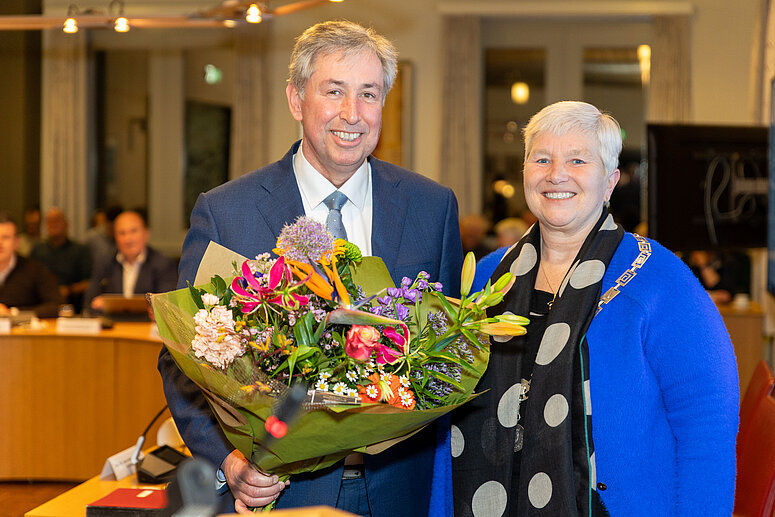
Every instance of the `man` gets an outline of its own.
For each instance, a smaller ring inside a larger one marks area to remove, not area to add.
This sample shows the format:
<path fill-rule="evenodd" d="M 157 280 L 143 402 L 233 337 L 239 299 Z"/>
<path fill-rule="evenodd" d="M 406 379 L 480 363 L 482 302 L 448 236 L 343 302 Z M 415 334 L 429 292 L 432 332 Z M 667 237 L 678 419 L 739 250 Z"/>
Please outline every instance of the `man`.
<path fill-rule="evenodd" d="M 18 228 L 14 219 L 7 212 L 0 212 L 0 316 L 6 316 L 12 314 L 12 308 L 35 311 L 37 317 L 42 318 L 56 317 L 61 299 L 57 286 L 56 277 L 41 263 L 33 259 L 17 255 L 17 250 L 19 245 Z"/>
<path fill-rule="evenodd" d="M 311 27 L 298 38 L 290 61 L 290 78 L 286 93 L 292 117 L 302 124 L 303 138 L 279 161 L 200 195 L 191 216 L 191 228 L 185 240 L 181 259 L 179 287 L 194 279 L 196 269 L 210 239 L 249 257 L 274 248 L 281 228 L 303 214 L 325 222 L 329 212 L 324 200 L 339 191 L 347 196 L 340 212 L 348 240 L 358 245 L 365 255 L 382 256 L 397 285 L 404 276 L 413 278 L 422 269 L 444 284 L 446 293 L 459 294 L 459 276 L 462 260 L 456 200 L 452 191 L 416 174 L 370 157 L 379 139 L 382 105 L 396 75 L 396 53 L 391 43 L 373 32 L 351 22 L 325 22 Z M 226 440 L 198 388 L 182 374 L 164 348 L 158 361 L 167 400 L 183 438 L 194 455 L 206 458 L 219 468 L 219 476 L 236 500 L 233 508 L 242 513 L 249 507 L 264 506 L 279 496 L 278 508 L 325 504 L 363 515 L 427 515 L 433 463 L 434 426 L 378 455 L 363 457 L 356 455 L 324 471 L 294 476 L 286 489 L 276 478 L 260 474 Z"/>
<path fill-rule="evenodd" d="M 47 236 L 46 240 L 37 244 L 32 250 L 30 256 L 46 265 L 56 275 L 60 293 L 67 304 L 73 305 L 75 311 L 80 313 L 83 303 L 83 296 L 88 286 L 92 265 L 90 250 L 85 245 L 72 241 L 68 235 L 68 223 L 64 213 L 61 209 L 54 207 L 47 211 L 45 218 Z"/>
<path fill-rule="evenodd" d="M 18 235 L 19 241 L 18 248 L 16 254 L 28 257 L 35 245 L 42 241 L 40 232 L 41 224 L 41 212 L 39 206 L 33 206 L 25 209 L 23 217 L 23 231 Z"/>
<path fill-rule="evenodd" d="M 127 297 L 138 294 L 167 292 L 175 289 L 177 282 L 176 263 L 148 245 L 150 235 L 143 216 L 135 211 L 125 211 L 116 217 L 114 224 L 114 235 L 118 252 L 108 260 L 96 265 L 86 296 L 86 301 L 92 310 L 102 311 L 104 307 L 104 300 L 101 295 L 106 293 L 121 294 Z"/>

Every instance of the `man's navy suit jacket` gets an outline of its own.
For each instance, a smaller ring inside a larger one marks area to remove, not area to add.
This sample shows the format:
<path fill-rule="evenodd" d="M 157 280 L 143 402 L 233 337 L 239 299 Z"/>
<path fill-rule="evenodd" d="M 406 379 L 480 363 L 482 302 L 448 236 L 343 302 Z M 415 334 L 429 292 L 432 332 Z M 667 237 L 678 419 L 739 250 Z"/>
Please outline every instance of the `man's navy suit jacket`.
<path fill-rule="evenodd" d="M 405 275 L 413 279 L 420 270 L 428 272 L 431 280 L 443 282 L 445 294 L 459 296 L 462 249 L 459 232 L 457 200 L 451 190 L 415 173 L 370 157 L 373 197 L 372 254 L 383 259 L 397 286 Z M 179 288 L 194 280 L 197 268 L 206 248 L 211 240 L 248 257 L 272 250 L 282 227 L 305 213 L 293 170 L 293 156 L 300 146 L 297 141 L 280 161 L 226 183 L 199 196 L 191 215 L 191 227 L 185 239 L 179 269 Z M 433 465 L 434 425 L 380 454 L 365 457 L 367 488 L 372 515 L 376 517 L 392 515 L 423 516 L 427 515 Z M 184 441 L 195 456 L 204 457 L 217 467 L 234 448 L 227 442 L 198 387 L 182 374 L 163 346 L 158 363 L 168 404 Z M 335 506 L 341 482 L 342 462 L 330 468 L 317 472 L 294 476 L 278 500 L 277 508 L 317 505 Z"/>

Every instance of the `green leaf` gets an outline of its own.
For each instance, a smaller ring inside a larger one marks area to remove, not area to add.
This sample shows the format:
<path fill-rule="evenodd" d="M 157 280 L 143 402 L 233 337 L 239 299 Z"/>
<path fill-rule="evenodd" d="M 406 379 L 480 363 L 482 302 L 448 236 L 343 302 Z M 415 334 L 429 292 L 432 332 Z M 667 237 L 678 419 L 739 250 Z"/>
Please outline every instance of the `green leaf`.
<path fill-rule="evenodd" d="M 445 374 L 432 370 L 428 370 L 428 374 L 436 378 L 454 386 L 456 388 L 462 391 L 464 388 L 459 382 Z"/>
<path fill-rule="evenodd" d="M 458 316 L 457 312 L 454 308 L 449 302 L 444 295 L 440 293 L 434 292 L 433 294 L 435 295 L 441 304 L 443 309 L 452 320 L 453 321 L 458 321 Z"/>
<path fill-rule="evenodd" d="M 199 309 L 205 309 L 204 304 L 201 297 L 202 296 L 202 292 L 191 285 L 188 281 L 188 288 L 191 294 L 193 301 L 198 308 Z"/>
<path fill-rule="evenodd" d="M 477 345 L 475 346 L 480 346 L 480 343 L 476 335 L 474 334 L 470 331 L 464 328 L 460 328 L 462 333 L 471 343 Z"/>
<path fill-rule="evenodd" d="M 220 298 L 224 296 L 227 291 L 227 287 L 226 283 L 223 278 L 215 274 L 211 279 L 211 283 L 215 289 L 215 295 Z"/>

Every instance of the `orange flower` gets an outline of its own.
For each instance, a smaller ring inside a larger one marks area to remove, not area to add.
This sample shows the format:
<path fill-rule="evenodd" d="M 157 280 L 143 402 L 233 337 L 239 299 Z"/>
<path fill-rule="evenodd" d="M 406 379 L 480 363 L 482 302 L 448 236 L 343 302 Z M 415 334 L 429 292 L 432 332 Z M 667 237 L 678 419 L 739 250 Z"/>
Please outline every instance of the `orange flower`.
<path fill-rule="evenodd" d="M 373 382 L 365 386 L 359 385 L 359 392 L 362 402 L 368 403 L 381 402 L 386 402 L 392 405 L 401 404 L 401 399 L 399 394 L 399 390 L 406 390 L 401 385 L 398 376 L 388 373 L 374 373 L 367 378 Z M 406 407 L 399 405 L 395 407 Z"/>

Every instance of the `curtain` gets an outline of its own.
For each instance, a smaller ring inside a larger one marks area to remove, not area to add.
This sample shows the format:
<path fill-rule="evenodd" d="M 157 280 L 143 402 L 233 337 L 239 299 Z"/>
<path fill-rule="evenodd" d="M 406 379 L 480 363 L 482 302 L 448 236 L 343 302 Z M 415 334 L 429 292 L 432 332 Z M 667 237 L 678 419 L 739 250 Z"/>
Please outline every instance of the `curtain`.
<path fill-rule="evenodd" d="M 82 31 L 76 34 L 66 34 L 57 29 L 43 32 L 42 89 L 41 168 L 40 180 L 41 190 L 41 208 L 43 212 L 54 206 L 60 207 L 67 216 L 72 237 L 79 238 L 81 229 L 88 228 L 88 221 L 91 205 L 93 181 L 89 181 L 87 109 L 88 75 L 87 35 Z"/>
<path fill-rule="evenodd" d="M 647 122 L 689 122 L 691 118 L 691 21 L 689 16 L 656 16 L 653 23 L 654 29 L 654 43 L 652 49 L 651 79 L 647 110 Z"/>
<path fill-rule="evenodd" d="M 482 132 L 481 128 L 482 92 L 482 67 L 480 25 L 478 17 L 460 16 L 444 16 L 442 29 L 443 45 L 443 71 L 441 161 L 440 181 L 453 189 L 458 199 L 461 215 L 481 213 L 482 184 Z"/>
<path fill-rule="evenodd" d="M 233 97 L 231 154 L 230 163 L 230 178 L 234 178 L 260 167 L 268 163 L 268 141 L 267 122 L 269 115 L 267 76 L 268 69 L 266 52 L 271 25 L 266 23 L 257 28 L 253 26 L 235 28 L 235 65 L 236 77 Z"/>

